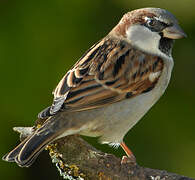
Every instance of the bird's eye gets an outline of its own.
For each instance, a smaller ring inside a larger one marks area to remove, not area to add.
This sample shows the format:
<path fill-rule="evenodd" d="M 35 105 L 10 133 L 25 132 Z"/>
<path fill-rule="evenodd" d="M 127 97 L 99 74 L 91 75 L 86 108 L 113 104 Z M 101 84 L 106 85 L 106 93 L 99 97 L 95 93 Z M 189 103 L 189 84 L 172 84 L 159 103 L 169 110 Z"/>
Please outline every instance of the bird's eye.
<path fill-rule="evenodd" d="M 153 18 L 146 18 L 145 24 L 143 24 L 151 30 L 151 31 L 160 32 L 169 25 L 165 24 L 165 23 Z"/>
<path fill-rule="evenodd" d="M 151 26 L 151 27 L 156 25 L 156 21 L 153 19 L 149 19 L 147 22 L 148 25 Z"/>

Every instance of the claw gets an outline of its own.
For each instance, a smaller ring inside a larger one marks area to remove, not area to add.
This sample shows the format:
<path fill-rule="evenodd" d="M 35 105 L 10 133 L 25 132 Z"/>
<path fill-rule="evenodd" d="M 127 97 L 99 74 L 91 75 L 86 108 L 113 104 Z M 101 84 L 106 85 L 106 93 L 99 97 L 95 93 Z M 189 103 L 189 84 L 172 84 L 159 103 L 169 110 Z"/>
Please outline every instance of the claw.
<path fill-rule="evenodd" d="M 125 164 L 130 163 L 137 164 L 136 161 L 136 159 L 134 155 L 130 157 L 126 156 L 124 156 L 122 157 L 121 164 Z"/>
<path fill-rule="evenodd" d="M 132 163 L 136 164 L 136 159 L 134 155 L 130 149 L 128 148 L 124 142 L 123 142 L 121 143 L 120 144 L 120 145 L 127 155 L 128 156 L 123 156 L 121 162 L 121 164 Z"/>

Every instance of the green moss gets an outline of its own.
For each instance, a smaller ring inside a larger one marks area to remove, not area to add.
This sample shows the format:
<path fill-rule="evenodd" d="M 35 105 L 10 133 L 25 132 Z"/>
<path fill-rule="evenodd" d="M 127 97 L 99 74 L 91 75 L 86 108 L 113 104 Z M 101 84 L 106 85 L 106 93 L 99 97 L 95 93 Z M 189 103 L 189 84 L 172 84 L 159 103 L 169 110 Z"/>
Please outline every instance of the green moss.
<path fill-rule="evenodd" d="M 60 174 L 64 179 L 77 180 L 84 180 L 85 175 L 81 172 L 80 171 L 78 166 L 74 164 L 68 165 L 70 164 L 65 163 L 62 159 L 62 154 L 58 153 L 57 148 L 57 144 L 51 144 L 47 146 L 46 149 L 47 150 L 49 151 L 49 155 L 51 156 L 52 162 L 53 163 L 55 164 L 57 168 L 60 173 Z"/>

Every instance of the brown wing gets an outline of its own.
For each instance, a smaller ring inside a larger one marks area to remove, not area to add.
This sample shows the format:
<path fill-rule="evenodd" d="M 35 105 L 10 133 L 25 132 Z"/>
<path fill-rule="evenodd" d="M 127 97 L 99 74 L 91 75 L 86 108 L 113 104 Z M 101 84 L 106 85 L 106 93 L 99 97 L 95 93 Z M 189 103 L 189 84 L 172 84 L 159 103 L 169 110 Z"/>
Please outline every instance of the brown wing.
<path fill-rule="evenodd" d="M 120 101 L 126 98 L 129 98 L 150 91 L 158 81 L 163 68 L 163 60 L 156 56 L 148 55 L 134 48 L 127 42 L 123 40 L 117 40 L 113 38 L 105 38 L 90 49 L 84 55 L 66 75 L 62 79 L 54 92 L 54 103 L 50 109 L 50 113 L 53 114 L 57 112 L 61 109 L 68 111 L 79 111 L 96 108 Z"/>

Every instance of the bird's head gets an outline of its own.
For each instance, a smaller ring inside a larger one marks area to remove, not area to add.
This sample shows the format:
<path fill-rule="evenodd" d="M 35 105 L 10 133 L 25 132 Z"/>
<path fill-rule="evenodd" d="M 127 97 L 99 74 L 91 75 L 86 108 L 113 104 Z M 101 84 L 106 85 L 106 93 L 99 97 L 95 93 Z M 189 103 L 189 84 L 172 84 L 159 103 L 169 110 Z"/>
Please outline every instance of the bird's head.
<path fill-rule="evenodd" d="M 171 57 L 171 52 L 174 39 L 179 39 L 187 36 L 186 35 L 179 25 L 177 19 L 171 13 L 166 10 L 158 8 L 142 8 L 144 9 L 139 9 L 129 12 L 123 16 L 119 23 L 111 32 L 113 35 L 121 37 L 128 41 L 132 45 L 148 53 L 162 56 L 167 58 Z"/>

